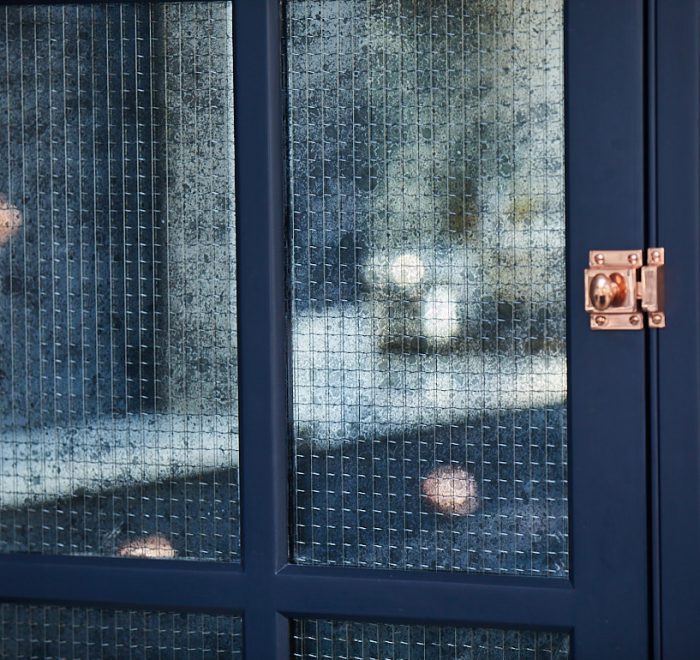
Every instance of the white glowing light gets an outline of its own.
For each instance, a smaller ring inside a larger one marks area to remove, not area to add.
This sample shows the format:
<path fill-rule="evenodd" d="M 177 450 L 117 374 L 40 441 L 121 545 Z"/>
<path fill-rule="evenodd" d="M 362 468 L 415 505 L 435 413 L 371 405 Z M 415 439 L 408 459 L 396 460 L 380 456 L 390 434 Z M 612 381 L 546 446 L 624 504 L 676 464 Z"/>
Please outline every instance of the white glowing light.
<path fill-rule="evenodd" d="M 8 242 L 13 236 L 17 234 L 22 225 L 22 213 L 14 206 L 10 204 L 4 195 L 0 192 L 0 247 Z"/>
<path fill-rule="evenodd" d="M 430 293 L 427 300 L 422 303 L 422 331 L 425 336 L 435 338 L 445 338 L 459 335 L 460 325 L 458 315 L 458 303 L 453 299 L 455 294 L 449 287 L 442 286 L 434 288 Z"/>
<path fill-rule="evenodd" d="M 160 534 L 153 534 L 142 538 L 131 541 L 118 549 L 117 555 L 121 557 L 152 558 L 175 558 L 177 554 L 170 541 L 164 536 Z"/>
<path fill-rule="evenodd" d="M 420 283 L 425 274 L 425 268 L 419 256 L 414 254 L 404 254 L 395 258 L 392 262 L 390 266 L 389 272 L 391 280 L 398 285 L 407 286 L 411 286 Z"/>
<path fill-rule="evenodd" d="M 462 468 L 443 466 L 432 471 L 422 483 L 422 492 L 433 507 L 442 512 L 463 515 L 475 512 L 478 508 L 478 490 L 475 478 Z"/>

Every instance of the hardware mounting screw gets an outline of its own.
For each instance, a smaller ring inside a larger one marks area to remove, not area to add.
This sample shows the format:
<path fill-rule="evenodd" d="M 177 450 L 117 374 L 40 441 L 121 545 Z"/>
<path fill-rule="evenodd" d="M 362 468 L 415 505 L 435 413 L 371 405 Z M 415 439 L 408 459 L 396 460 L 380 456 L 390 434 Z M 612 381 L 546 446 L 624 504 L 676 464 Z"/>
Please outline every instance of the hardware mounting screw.
<path fill-rule="evenodd" d="M 596 325 L 601 326 L 605 325 L 607 320 L 605 316 L 601 315 L 597 315 L 594 319 Z"/>
<path fill-rule="evenodd" d="M 605 260 L 603 253 L 599 253 L 595 255 L 594 260 L 596 264 L 603 264 Z"/>
<path fill-rule="evenodd" d="M 634 263 L 635 265 L 638 261 L 638 255 L 633 253 L 628 256 L 628 262 L 633 265 Z"/>
<path fill-rule="evenodd" d="M 651 258 L 652 262 L 658 263 L 661 259 L 661 254 L 658 250 L 654 250 L 651 254 Z"/>
<path fill-rule="evenodd" d="M 640 321 L 640 317 L 637 315 L 632 315 L 629 319 L 630 324 L 635 325 L 639 324 Z"/>
<path fill-rule="evenodd" d="M 659 313 L 653 313 L 651 317 L 652 322 L 656 325 L 660 324 L 663 320 L 663 316 Z"/>

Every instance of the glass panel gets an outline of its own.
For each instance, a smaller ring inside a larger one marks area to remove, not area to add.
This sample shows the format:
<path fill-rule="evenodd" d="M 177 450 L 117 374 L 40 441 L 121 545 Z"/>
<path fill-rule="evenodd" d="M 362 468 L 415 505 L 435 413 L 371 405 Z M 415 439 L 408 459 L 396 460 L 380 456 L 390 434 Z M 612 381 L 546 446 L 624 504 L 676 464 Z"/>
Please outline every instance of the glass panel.
<path fill-rule="evenodd" d="M 292 557 L 298 563 L 563 576 L 568 572 L 563 87 L 562 0 L 442 0 L 421 3 L 414 0 L 291 0 L 287 4 L 286 28 L 292 360 Z"/>
<path fill-rule="evenodd" d="M 428 659 L 433 660 L 510 659 L 546 660 L 569 658 L 569 636 L 565 633 L 469 628 L 314 620 L 299 620 L 292 623 L 293 647 L 293 658 L 343 660 L 409 660 Z"/>
<path fill-rule="evenodd" d="M 232 3 L 192 3 L 5 6 L 0 12 L 0 335 L 4 338 L 0 352 L 0 550 L 108 555 L 237 559 L 239 550 L 233 133 L 232 46 Z"/>
<path fill-rule="evenodd" d="M 82 660 L 125 658 L 185 658 L 189 659 L 222 658 L 242 658 L 242 619 L 234 617 L 197 614 L 41 606 L 31 606 L 3 604 L 0 608 L 0 658 L 40 658 L 44 660 L 56 660 L 63 658 Z"/>

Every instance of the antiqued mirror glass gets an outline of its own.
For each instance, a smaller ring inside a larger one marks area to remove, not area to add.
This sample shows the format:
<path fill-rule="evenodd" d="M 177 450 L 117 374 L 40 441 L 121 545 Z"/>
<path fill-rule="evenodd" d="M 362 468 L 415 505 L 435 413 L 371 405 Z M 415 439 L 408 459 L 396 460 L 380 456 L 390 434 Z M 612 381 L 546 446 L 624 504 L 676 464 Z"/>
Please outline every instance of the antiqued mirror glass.
<path fill-rule="evenodd" d="M 232 5 L 226 2 L 156 3 L 4 6 L 0 11 L 0 429 L 0 551 L 236 560 L 239 553 L 233 134 Z"/>
<path fill-rule="evenodd" d="M 570 657 L 570 641 L 568 633 L 521 630 L 505 630 L 489 628 L 471 628 L 448 626 L 433 626 L 324 620 L 297 620 L 292 623 L 292 657 L 301 660 L 324 658 L 351 660 L 364 660 L 372 658 L 395 660 L 563 660 Z"/>
<path fill-rule="evenodd" d="M 189 660 L 220 659 L 239 660 L 243 657 L 242 621 L 240 617 L 196 613 L 98 609 L 94 608 L 1 604 L 0 609 L 0 658 L 26 658 L 86 660 L 126 658 L 185 658 Z"/>
<path fill-rule="evenodd" d="M 561 577 L 568 573 L 563 70 L 563 9 L 561 0 L 290 0 L 286 5 L 286 57 L 289 254 L 291 329 L 292 558 L 296 563 L 387 568 L 465 571 Z"/>

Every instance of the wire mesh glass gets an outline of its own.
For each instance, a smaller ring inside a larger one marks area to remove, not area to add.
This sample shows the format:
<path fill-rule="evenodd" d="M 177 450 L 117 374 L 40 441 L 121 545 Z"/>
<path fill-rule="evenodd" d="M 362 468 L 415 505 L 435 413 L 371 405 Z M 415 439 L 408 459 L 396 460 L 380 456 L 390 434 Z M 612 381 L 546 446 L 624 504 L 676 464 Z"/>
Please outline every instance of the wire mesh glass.
<path fill-rule="evenodd" d="M 0 344 L 0 551 L 232 559 L 239 557 L 232 45 L 231 2 L 3 6 L 0 10 Z"/>
<path fill-rule="evenodd" d="M 478 628 L 469 628 L 321 620 L 297 620 L 292 623 L 292 657 L 308 660 L 419 660 L 488 660 L 551 660 L 568 658 L 570 654 L 568 633 Z"/>
<path fill-rule="evenodd" d="M 0 658 L 29 660 L 57 660 L 61 659 L 82 660 L 129 658 L 196 659 L 223 658 L 242 658 L 242 619 L 235 617 L 201 614 L 48 606 L 34 606 L 3 604 L 0 608 Z"/>
<path fill-rule="evenodd" d="M 563 9 L 561 0 L 290 0 L 286 4 L 286 60 L 290 250 L 292 473 L 292 557 L 297 563 L 409 569 L 453 570 L 561 577 L 568 573 L 563 70 Z"/>

